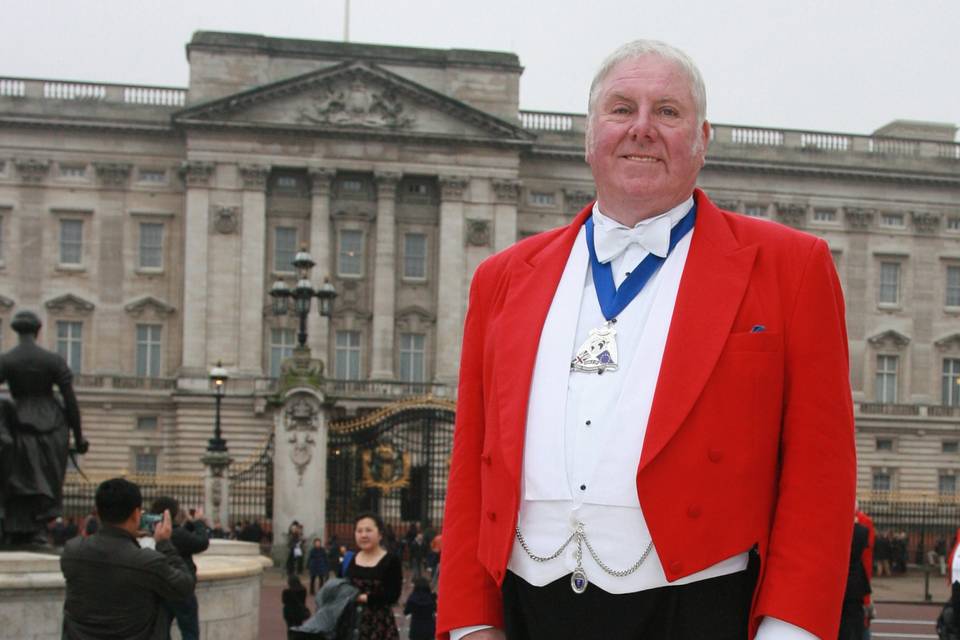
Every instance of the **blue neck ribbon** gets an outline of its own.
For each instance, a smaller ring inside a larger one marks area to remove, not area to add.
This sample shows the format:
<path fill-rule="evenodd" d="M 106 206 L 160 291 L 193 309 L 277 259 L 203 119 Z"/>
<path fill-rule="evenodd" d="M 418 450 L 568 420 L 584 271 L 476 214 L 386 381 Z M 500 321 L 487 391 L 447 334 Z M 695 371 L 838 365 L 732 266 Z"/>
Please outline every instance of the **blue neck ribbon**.
<path fill-rule="evenodd" d="M 592 275 L 602 313 L 608 321 L 617 317 L 639 293 L 667 258 L 650 253 L 639 264 L 625 279 L 618 289 L 615 285 L 610 262 L 602 263 L 597 259 L 594 243 L 594 232 L 593 215 L 587 218 L 585 225 Z M 671 230 L 667 257 L 671 253 L 677 244 L 694 226 L 696 214 L 696 202 L 686 214 Z"/>

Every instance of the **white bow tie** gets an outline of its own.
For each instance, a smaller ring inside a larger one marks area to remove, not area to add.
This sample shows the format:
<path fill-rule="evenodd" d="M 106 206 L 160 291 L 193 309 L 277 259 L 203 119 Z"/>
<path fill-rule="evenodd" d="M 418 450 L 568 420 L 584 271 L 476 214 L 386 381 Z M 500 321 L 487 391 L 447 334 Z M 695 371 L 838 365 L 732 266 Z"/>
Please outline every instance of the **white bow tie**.
<path fill-rule="evenodd" d="M 597 258 L 602 263 L 609 262 L 627 249 L 630 244 L 638 244 L 649 252 L 661 257 L 666 257 L 669 250 L 670 236 L 672 228 L 670 216 L 662 216 L 652 221 L 632 228 L 607 224 L 594 226 L 594 246 Z"/>

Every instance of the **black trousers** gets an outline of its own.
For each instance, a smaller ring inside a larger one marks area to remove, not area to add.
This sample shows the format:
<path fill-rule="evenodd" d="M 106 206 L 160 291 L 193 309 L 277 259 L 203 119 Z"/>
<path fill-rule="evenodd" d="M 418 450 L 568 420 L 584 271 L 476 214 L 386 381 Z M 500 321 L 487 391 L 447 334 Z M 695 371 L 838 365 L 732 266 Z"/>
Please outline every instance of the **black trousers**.
<path fill-rule="evenodd" d="M 629 594 L 610 594 L 591 584 L 583 594 L 573 593 L 567 576 L 542 587 L 533 586 L 511 572 L 507 572 L 502 589 L 507 640 L 714 640 L 747 640 L 750 607 L 759 566 L 754 553 L 746 571 L 683 585 L 662 587 Z"/>

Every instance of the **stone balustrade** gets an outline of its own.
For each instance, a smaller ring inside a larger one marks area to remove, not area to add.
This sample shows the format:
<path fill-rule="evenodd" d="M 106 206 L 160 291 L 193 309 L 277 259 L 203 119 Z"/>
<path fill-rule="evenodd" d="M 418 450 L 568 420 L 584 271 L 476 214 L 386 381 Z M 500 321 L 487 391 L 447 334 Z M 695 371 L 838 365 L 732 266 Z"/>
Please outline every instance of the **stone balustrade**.
<path fill-rule="evenodd" d="M 712 142 L 721 145 L 778 148 L 831 153 L 862 153 L 874 155 L 926 158 L 939 158 L 960 161 L 960 143 L 827 132 L 741 126 L 713 123 L 711 136 Z M 585 132 L 586 116 L 582 114 L 559 113 L 532 111 L 520 111 L 520 125 L 531 131 L 566 135 L 579 138 Z"/>
<path fill-rule="evenodd" d="M 935 418 L 949 418 L 952 423 L 960 419 L 960 406 L 913 404 L 902 404 L 871 402 L 855 402 L 856 414 L 866 416 L 895 416 L 899 417 L 908 416 Z"/>
<path fill-rule="evenodd" d="M 28 98 L 49 100 L 107 102 L 134 105 L 181 107 L 185 105 L 187 90 L 182 88 L 151 86 L 80 82 L 27 78 L 0 77 L 0 97 Z"/>

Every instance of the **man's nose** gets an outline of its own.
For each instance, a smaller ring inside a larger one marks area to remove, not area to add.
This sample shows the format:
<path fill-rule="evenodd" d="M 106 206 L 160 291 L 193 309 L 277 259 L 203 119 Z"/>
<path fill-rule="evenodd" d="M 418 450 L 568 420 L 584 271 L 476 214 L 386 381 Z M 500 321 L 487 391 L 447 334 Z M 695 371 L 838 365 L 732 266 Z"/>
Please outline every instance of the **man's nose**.
<path fill-rule="evenodd" d="M 647 111 L 638 110 L 634 116 L 630 125 L 629 134 L 632 139 L 637 140 L 653 140 L 656 136 L 656 132 L 654 120 Z"/>

